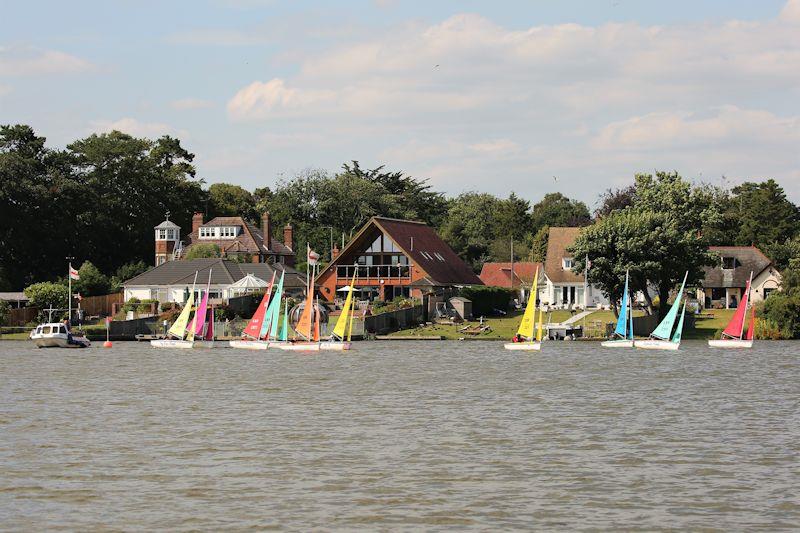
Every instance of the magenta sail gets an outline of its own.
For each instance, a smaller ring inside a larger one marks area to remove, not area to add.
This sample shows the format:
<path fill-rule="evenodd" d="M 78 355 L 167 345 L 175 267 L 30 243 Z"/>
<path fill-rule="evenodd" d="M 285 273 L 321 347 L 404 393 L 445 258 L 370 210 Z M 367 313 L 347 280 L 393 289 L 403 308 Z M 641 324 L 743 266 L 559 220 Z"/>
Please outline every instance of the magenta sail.
<path fill-rule="evenodd" d="M 195 326 L 195 335 L 202 336 L 204 327 L 206 322 L 206 315 L 208 303 L 208 291 L 205 292 L 202 299 L 200 304 L 197 309 L 196 313 Z"/>
<path fill-rule="evenodd" d="M 750 282 L 748 281 L 745 288 L 744 294 L 734 315 L 724 331 L 723 336 L 736 339 L 741 339 L 743 335 L 745 318 L 747 313 L 748 302 L 750 293 Z"/>

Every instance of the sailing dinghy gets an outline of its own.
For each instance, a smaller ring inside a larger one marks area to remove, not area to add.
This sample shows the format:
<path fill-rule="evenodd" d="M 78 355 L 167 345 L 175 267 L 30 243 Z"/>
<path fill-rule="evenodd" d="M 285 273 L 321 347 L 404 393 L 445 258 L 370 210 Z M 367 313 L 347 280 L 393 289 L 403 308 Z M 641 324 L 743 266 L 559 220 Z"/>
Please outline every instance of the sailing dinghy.
<path fill-rule="evenodd" d="M 718 348 L 752 348 L 755 328 L 755 308 L 751 305 L 750 321 L 747 329 L 745 332 L 745 326 L 747 314 L 747 307 L 750 302 L 751 288 L 753 273 L 751 272 L 750 278 L 746 285 L 744 296 L 741 300 L 740 304 L 731 320 L 723 332 L 721 339 L 708 340 L 708 346 Z"/>
<path fill-rule="evenodd" d="M 191 292 L 181 312 L 176 320 L 168 331 L 168 337 L 163 339 L 155 339 L 150 341 L 151 346 L 159 348 L 168 348 L 189 349 L 193 348 L 194 330 L 189 331 L 187 326 L 194 302 L 194 292 L 198 273 L 196 272 Z"/>
<path fill-rule="evenodd" d="M 287 351 L 301 351 L 305 352 L 320 351 L 319 325 L 320 313 L 315 310 L 314 299 L 314 276 L 310 275 L 308 278 L 306 301 L 302 312 L 295 327 L 295 331 L 303 340 L 294 340 L 276 344 L 277 348 Z"/>
<path fill-rule="evenodd" d="M 242 333 L 242 339 L 238 339 L 229 341 L 230 347 L 239 349 L 260 350 L 266 350 L 269 346 L 269 342 L 261 339 L 262 324 L 264 323 L 269 304 L 275 277 L 275 272 L 273 272 L 273 276 L 262 299 L 253 315 Z"/>
<path fill-rule="evenodd" d="M 540 309 L 538 330 L 534 333 L 536 326 L 536 313 L 538 290 L 538 281 L 539 269 L 537 267 L 526 308 L 516 335 L 514 341 L 503 345 L 506 350 L 521 351 L 537 351 L 541 350 L 543 311 Z"/>
<path fill-rule="evenodd" d="M 192 324 L 193 333 L 192 331 L 193 348 L 214 348 L 213 311 L 209 313 L 208 304 L 210 289 L 210 284 L 212 269 L 209 269 L 209 275 L 206 289 L 201 300 L 201 302 L 196 311 Z"/>
<path fill-rule="evenodd" d="M 322 342 L 320 346 L 322 350 L 339 351 L 346 351 L 351 349 L 351 342 L 355 300 L 353 294 L 356 281 L 356 274 L 355 272 L 349 286 L 348 294 L 334 329 L 328 341 Z"/>
<path fill-rule="evenodd" d="M 649 339 L 633 341 L 636 348 L 655 350 L 678 350 L 680 346 L 686 306 L 685 300 L 682 305 L 682 303 L 685 286 L 688 275 L 687 271 L 680 289 L 676 298 L 670 310 L 662 321 L 650 335 Z M 680 316 L 677 327 L 672 331 L 680 310 Z"/>
<path fill-rule="evenodd" d="M 632 310 L 632 300 L 629 293 L 629 274 L 626 270 L 625 286 L 620 308 L 617 324 L 612 338 L 601 343 L 602 347 L 619 348 L 632 348 L 634 344 L 633 315 Z"/>

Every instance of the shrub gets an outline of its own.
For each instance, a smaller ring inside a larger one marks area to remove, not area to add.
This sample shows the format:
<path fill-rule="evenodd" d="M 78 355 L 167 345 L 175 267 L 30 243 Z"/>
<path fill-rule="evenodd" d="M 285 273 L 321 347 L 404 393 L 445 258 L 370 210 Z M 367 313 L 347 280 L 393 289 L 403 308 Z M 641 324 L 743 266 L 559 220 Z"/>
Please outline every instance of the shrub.
<path fill-rule="evenodd" d="M 483 316 L 493 314 L 495 309 L 503 310 L 507 310 L 512 297 L 513 291 L 502 287 L 484 286 L 474 286 L 470 287 L 465 287 L 460 290 L 459 295 L 472 301 L 472 311 L 474 316 Z"/>
<path fill-rule="evenodd" d="M 68 290 L 67 286 L 62 284 L 49 282 L 43 282 L 30 285 L 24 289 L 24 294 L 29 298 L 29 305 L 39 308 L 43 310 L 48 307 L 59 308 L 67 308 L 68 304 Z"/>
<path fill-rule="evenodd" d="M 7 301 L 0 300 L 0 325 L 6 325 L 6 322 L 10 313 L 10 305 Z"/>
<path fill-rule="evenodd" d="M 755 338 L 761 340 L 779 340 L 789 338 L 781 330 L 777 323 L 768 318 L 762 318 L 756 318 L 755 333 Z"/>
<path fill-rule="evenodd" d="M 170 311 L 176 307 L 176 304 L 173 302 L 162 302 L 160 305 L 161 312 L 165 312 Z"/>
<path fill-rule="evenodd" d="M 123 304 L 122 309 L 125 312 L 135 311 L 137 308 L 139 303 L 141 302 L 139 298 L 133 297 Z"/>
<path fill-rule="evenodd" d="M 795 339 L 800 338 L 800 293 L 793 291 L 788 293 L 776 293 L 769 296 L 764 303 L 764 318 L 770 320 L 781 332 L 786 338 L 791 338 Z"/>
<path fill-rule="evenodd" d="M 80 293 L 84 296 L 91 296 L 108 294 L 111 286 L 109 280 L 105 275 L 101 273 L 99 269 L 89 261 L 85 261 L 78 270 L 80 279 L 73 283 L 73 290 Z"/>
<path fill-rule="evenodd" d="M 196 244 L 191 246 L 186 254 L 185 259 L 214 258 L 220 257 L 221 253 L 219 246 L 211 243 L 206 243 L 202 244 Z"/>
<path fill-rule="evenodd" d="M 152 304 L 156 304 L 155 307 L 157 313 L 158 307 L 158 300 L 154 299 L 142 299 L 136 307 L 136 311 L 140 313 L 149 313 L 151 310 Z"/>

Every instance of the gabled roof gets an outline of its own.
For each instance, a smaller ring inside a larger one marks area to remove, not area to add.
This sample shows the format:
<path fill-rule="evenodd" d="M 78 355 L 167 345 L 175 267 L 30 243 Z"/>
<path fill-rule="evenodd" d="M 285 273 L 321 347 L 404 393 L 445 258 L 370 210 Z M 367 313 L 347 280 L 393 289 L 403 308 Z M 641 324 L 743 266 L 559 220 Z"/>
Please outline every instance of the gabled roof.
<path fill-rule="evenodd" d="M 199 239 L 198 232 L 194 231 L 189 234 L 189 245 L 204 243 L 216 244 L 226 251 L 255 254 L 271 253 L 279 255 L 294 255 L 293 251 L 282 242 L 272 237 L 270 249 L 264 246 L 264 239 L 261 229 L 240 217 L 235 217 L 216 217 L 207 222 L 203 223 L 200 227 L 236 226 L 242 228 L 242 232 L 234 239 Z"/>
<path fill-rule="evenodd" d="M 440 286 L 453 285 L 483 285 L 481 281 L 470 268 L 438 235 L 432 228 L 421 222 L 379 217 L 373 217 L 361 229 L 336 258 L 320 272 L 320 276 L 343 259 L 358 245 L 363 243 L 361 238 L 369 228 L 375 227 L 387 235 L 412 263 L 424 273 L 432 285 Z"/>
<path fill-rule="evenodd" d="M 513 262 L 513 285 L 511 276 L 512 266 L 511 262 L 488 262 L 483 265 L 482 270 L 479 277 L 485 285 L 492 286 L 516 288 L 522 286 L 530 286 L 533 282 L 534 275 L 537 267 L 540 269 L 540 277 L 543 277 L 542 263 L 532 262 Z"/>
<path fill-rule="evenodd" d="M 240 263 L 219 258 L 172 261 L 166 262 L 122 283 L 124 287 L 139 286 L 162 286 L 191 285 L 198 271 L 197 284 L 204 284 L 208 281 L 209 271 L 211 269 L 211 284 L 227 286 L 235 283 L 249 274 L 261 279 L 271 279 L 274 271 L 279 277 L 282 271 L 286 271 L 285 285 L 292 288 L 305 286 L 304 276 L 292 268 L 282 264 L 252 263 Z"/>
<path fill-rule="evenodd" d="M 572 256 L 567 250 L 575 241 L 583 228 L 577 227 L 551 227 L 549 231 L 547 253 L 545 263 L 545 273 L 551 282 L 556 283 L 573 283 L 584 282 L 583 277 L 567 269 L 563 269 L 563 258 L 571 258 Z"/>
<path fill-rule="evenodd" d="M 704 267 L 705 275 L 703 282 L 703 288 L 728 288 L 745 287 L 752 271 L 754 278 L 769 267 L 773 266 L 772 261 L 756 247 L 752 246 L 712 246 L 708 249 L 720 256 L 720 262 L 714 267 Z M 736 265 L 734 269 L 722 269 L 722 261 L 723 257 L 732 257 L 736 259 Z"/>

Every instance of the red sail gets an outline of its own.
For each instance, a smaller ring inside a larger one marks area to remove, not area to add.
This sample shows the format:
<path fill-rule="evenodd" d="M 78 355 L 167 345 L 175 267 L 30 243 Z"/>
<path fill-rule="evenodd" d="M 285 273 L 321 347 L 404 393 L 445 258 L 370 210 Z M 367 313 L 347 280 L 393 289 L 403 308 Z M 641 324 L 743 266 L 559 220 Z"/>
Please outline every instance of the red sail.
<path fill-rule="evenodd" d="M 751 310 L 751 315 L 750 322 L 745 338 L 747 340 L 753 340 L 754 338 L 755 325 L 756 321 L 755 314 L 755 310 L 754 306 Z"/>
<path fill-rule="evenodd" d="M 723 332 L 723 336 L 740 339 L 742 336 L 749 297 L 749 292 L 750 284 L 747 282 L 743 296 L 736 311 L 731 320 Z"/>
<path fill-rule="evenodd" d="M 212 307 L 209 314 L 207 328 L 205 334 L 204 340 L 214 340 L 214 308 Z"/>
<path fill-rule="evenodd" d="M 243 332 L 244 335 L 257 339 L 260 333 L 263 320 L 269 303 L 272 286 L 271 282 L 268 289 L 254 314 Z"/>

